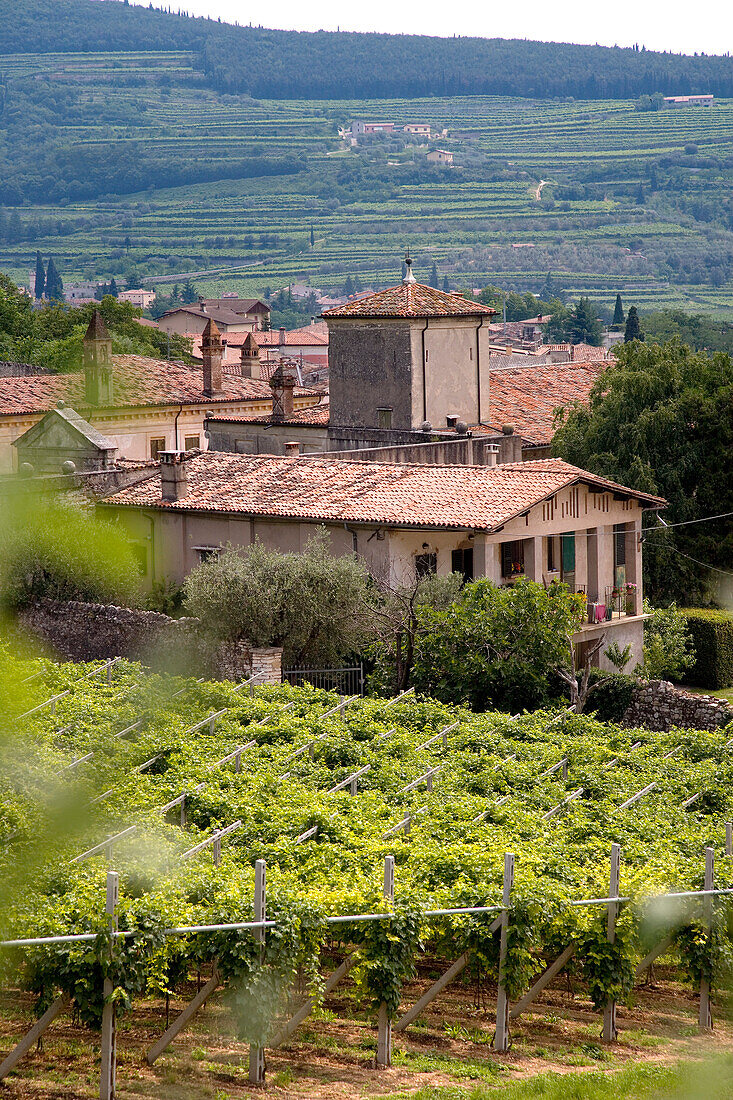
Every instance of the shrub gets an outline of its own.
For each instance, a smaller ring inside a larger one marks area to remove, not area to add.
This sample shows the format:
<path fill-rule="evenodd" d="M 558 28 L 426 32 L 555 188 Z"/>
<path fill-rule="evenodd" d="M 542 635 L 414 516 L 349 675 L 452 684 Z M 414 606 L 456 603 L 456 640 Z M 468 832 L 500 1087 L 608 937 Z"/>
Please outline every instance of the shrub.
<path fill-rule="evenodd" d="M 729 612 L 704 609 L 691 609 L 682 611 L 693 641 L 695 652 L 695 662 L 688 671 L 685 678 L 689 683 L 715 690 L 733 686 L 733 616 Z"/>
<path fill-rule="evenodd" d="M 552 673 L 568 664 L 571 635 L 579 628 L 583 613 L 582 598 L 569 593 L 563 584 L 548 590 L 536 582 L 520 579 L 511 587 L 497 587 L 485 578 L 465 585 L 458 599 L 445 609 L 428 608 L 420 615 L 426 630 L 416 641 L 413 682 L 417 689 L 444 702 L 467 704 L 477 712 L 491 707 L 515 709 L 537 707 L 547 702 L 556 680 Z"/>
<path fill-rule="evenodd" d="M 668 607 L 654 609 L 644 600 L 644 611 L 651 616 L 644 622 L 644 646 L 642 663 L 635 668 L 635 672 L 649 679 L 680 679 L 685 671 L 695 663 L 695 648 L 684 612 L 678 609 L 674 603 Z"/>
<path fill-rule="evenodd" d="M 185 611 L 199 619 L 215 638 L 224 640 L 244 638 L 256 646 L 282 646 L 285 663 L 307 663 L 328 665 L 359 649 L 364 640 L 369 621 L 371 583 L 365 567 L 352 555 L 332 556 L 328 532 L 324 528 L 309 540 L 302 553 L 282 553 L 268 550 L 258 541 L 243 550 L 227 549 L 217 558 L 203 563 L 191 572 L 185 582 Z"/>
<path fill-rule="evenodd" d="M 6 613 L 16 612 L 36 599 L 43 597 L 58 599 L 134 605 L 138 601 L 140 574 L 130 543 L 116 526 L 84 513 L 76 506 L 35 499 L 32 504 L 25 500 L 10 504 L 3 502 L 4 513 L 0 537 L 0 610 Z"/>
<path fill-rule="evenodd" d="M 621 721 L 632 700 L 633 694 L 638 682 L 635 677 L 619 673 L 608 673 L 600 669 L 594 668 L 590 674 L 590 682 L 592 689 L 586 711 L 593 713 L 599 721 L 616 723 Z"/>

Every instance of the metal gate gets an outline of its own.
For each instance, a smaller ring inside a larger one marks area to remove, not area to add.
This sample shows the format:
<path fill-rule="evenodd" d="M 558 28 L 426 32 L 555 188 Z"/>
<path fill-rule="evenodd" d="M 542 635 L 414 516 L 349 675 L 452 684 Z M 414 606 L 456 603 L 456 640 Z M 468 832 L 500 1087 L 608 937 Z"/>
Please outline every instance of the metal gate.
<path fill-rule="evenodd" d="M 283 679 L 296 687 L 308 682 L 317 688 L 349 696 L 364 694 L 364 672 L 363 665 L 353 667 L 320 669 L 305 667 L 299 667 L 283 670 L 282 675 Z"/>

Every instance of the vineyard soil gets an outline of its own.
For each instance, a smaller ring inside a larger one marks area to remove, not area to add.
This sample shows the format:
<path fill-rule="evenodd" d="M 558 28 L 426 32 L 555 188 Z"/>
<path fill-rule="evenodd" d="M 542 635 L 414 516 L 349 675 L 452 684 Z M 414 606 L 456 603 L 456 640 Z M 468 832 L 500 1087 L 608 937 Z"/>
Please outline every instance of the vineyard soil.
<path fill-rule="evenodd" d="M 393 1068 L 377 1072 L 373 1067 L 376 1033 L 369 1018 L 359 1018 L 354 989 L 347 982 L 339 995 L 328 997 L 318 1019 L 308 1021 L 289 1044 L 267 1055 L 268 1083 L 255 1093 L 265 1100 L 336 1100 L 347 1095 L 371 1099 L 409 1097 L 426 1088 L 450 1090 L 450 1100 L 472 1096 L 478 1082 L 486 1083 L 486 1098 L 504 1094 L 511 1083 L 531 1080 L 548 1072 L 574 1078 L 579 1074 L 620 1075 L 615 1100 L 636 1100 L 641 1079 L 632 1075 L 628 1093 L 623 1083 L 633 1067 L 671 1067 L 682 1059 L 700 1060 L 733 1052 L 733 1022 L 717 1022 L 714 1037 L 693 1036 L 697 1008 L 695 999 L 676 982 L 672 967 L 659 967 L 650 986 L 638 989 L 631 1007 L 620 1010 L 621 1038 L 613 1048 L 599 1040 L 600 1022 L 581 990 L 570 991 L 564 979 L 556 981 L 529 1015 L 512 1026 L 512 1048 L 508 1055 L 492 1055 L 493 1013 L 491 1002 L 496 987 L 485 986 L 488 1009 L 477 1009 L 475 984 L 455 983 L 419 1022 L 396 1040 Z M 144 1051 L 166 1026 L 160 1001 L 143 1000 L 118 1029 L 118 1068 L 119 1100 L 185 1100 L 233 1100 L 254 1094 L 247 1082 L 248 1047 L 236 1039 L 228 1012 L 216 996 L 152 1069 L 146 1064 Z M 85 1100 L 98 1094 L 99 1041 L 65 1014 L 46 1035 L 43 1051 L 30 1054 L 5 1084 L 2 1094 L 20 1100 Z M 32 1011 L 28 995 L 7 990 L 0 999 L 0 1046 L 5 1050 L 22 1036 Z M 404 1007 L 414 1002 L 428 985 L 436 969 L 428 966 L 417 980 L 404 986 Z M 170 1001 L 171 1019 L 190 999 L 198 988 L 193 978 Z"/>

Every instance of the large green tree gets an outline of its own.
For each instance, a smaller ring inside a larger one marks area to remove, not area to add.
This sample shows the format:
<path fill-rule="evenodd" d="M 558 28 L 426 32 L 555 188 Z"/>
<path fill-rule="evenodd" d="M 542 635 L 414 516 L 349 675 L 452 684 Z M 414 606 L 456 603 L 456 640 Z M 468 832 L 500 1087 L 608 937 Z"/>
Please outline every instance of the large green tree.
<path fill-rule="evenodd" d="M 54 262 L 53 257 L 49 257 L 46 275 L 46 295 L 49 300 L 59 302 L 63 301 L 63 282 Z"/>
<path fill-rule="evenodd" d="M 35 298 L 39 299 L 43 297 L 46 286 L 46 274 L 41 254 L 38 250 L 36 254 L 35 271 Z"/>
<path fill-rule="evenodd" d="M 599 347 L 602 340 L 602 330 L 601 323 L 595 310 L 590 301 L 587 297 L 581 297 L 576 305 L 570 312 L 567 327 L 567 335 L 571 343 L 584 343 Z"/>
<path fill-rule="evenodd" d="M 615 328 L 619 328 L 624 325 L 625 316 L 620 292 L 616 297 L 612 322 L 612 326 Z"/>
<path fill-rule="evenodd" d="M 627 316 L 624 337 L 624 342 L 628 343 L 634 340 L 643 341 L 644 337 L 636 307 L 632 306 L 629 310 Z"/>
<path fill-rule="evenodd" d="M 541 584 L 522 579 L 512 586 L 498 587 L 485 578 L 466 585 L 456 600 L 444 608 L 426 606 L 420 613 L 422 630 L 416 634 L 412 681 L 417 689 L 445 702 L 465 704 L 478 711 L 492 707 L 512 709 L 538 707 L 559 693 L 559 679 L 554 674 L 570 665 L 570 637 L 579 627 L 583 617 L 584 597 L 570 594 L 562 584 L 547 589 Z"/>
<path fill-rule="evenodd" d="M 587 406 L 578 405 L 567 414 L 553 441 L 554 452 L 572 463 L 632 487 L 665 497 L 669 502 L 664 522 L 685 525 L 663 529 L 653 512 L 645 514 L 644 570 L 650 596 L 655 603 L 677 601 L 680 605 L 706 601 L 715 594 L 717 573 L 706 566 L 730 572 L 733 564 L 733 525 L 729 518 L 711 522 L 690 522 L 733 511 L 733 364 L 728 354 L 696 352 L 675 340 L 663 345 L 634 342 L 620 346 L 615 359 L 595 384 Z"/>

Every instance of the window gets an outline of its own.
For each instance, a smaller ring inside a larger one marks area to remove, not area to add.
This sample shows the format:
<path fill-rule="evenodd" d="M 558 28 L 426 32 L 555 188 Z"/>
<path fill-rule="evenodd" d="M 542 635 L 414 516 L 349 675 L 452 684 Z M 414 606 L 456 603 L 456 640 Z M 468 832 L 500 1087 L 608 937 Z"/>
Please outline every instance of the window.
<path fill-rule="evenodd" d="M 193 449 L 199 448 L 200 444 L 200 435 L 195 435 L 191 436 L 184 436 L 184 449 L 187 451 Z"/>
<path fill-rule="evenodd" d="M 546 559 L 548 572 L 556 572 L 555 553 L 555 543 L 553 537 L 547 537 L 547 552 Z"/>
<path fill-rule="evenodd" d="M 502 566 L 502 576 L 506 578 L 524 574 L 524 544 L 522 540 L 518 540 L 501 544 Z"/>
<path fill-rule="evenodd" d="M 437 572 L 437 553 L 431 552 L 426 552 L 415 555 L 415 570 L 417 579 L 421 579 Z"/>
<path fill-rule="evenodd" d="M 392 426 L 392 408 L 377 408 L 378 427 L 382 430 L 389 430 Z"/>
<path fill-rule="evenodd" d="M 561 569 L 561 575 L 562 581 L 570 586 L 571 590 L 574 590 L 576 557 L 575 550 L 575 534 L 567 534 L 560 537 Z"/>
<path fill-rule="evenodd" d="M 165 438 L 151 438 L 150 443 L 150 457 L 154 460 L 158 460 L 161 452 L 166 449 L 166 443 Z"/>
<path fill-rule="evenodd" d="M 624 524 L 616 524 L 613 530 L 614 558 L 614 584 L 617 588 L 626 584 L 626 529 Z"/>
<path fill-rule="evenodd" d="M 202 563 L 218 559 L 222 548 L 219 546 L 196 546 L 192 548 L 198 553 L 200 562 Z"/>
<path fill-rule="evenodd" d="M 462 574 L 465 582 L 472 581 L 474 577 L 473 566 L 473 548 L 460 549 L 452 550 L 452 571 L 457 572 Z"/>

